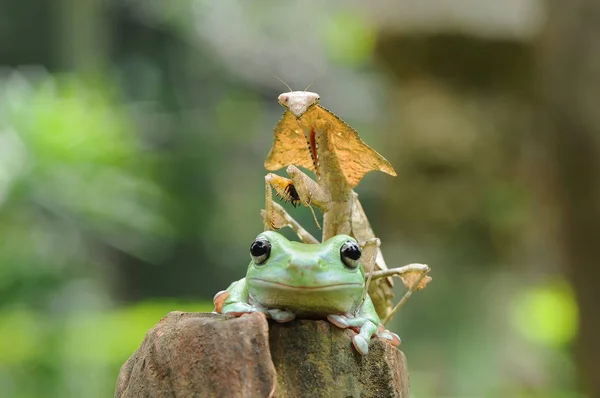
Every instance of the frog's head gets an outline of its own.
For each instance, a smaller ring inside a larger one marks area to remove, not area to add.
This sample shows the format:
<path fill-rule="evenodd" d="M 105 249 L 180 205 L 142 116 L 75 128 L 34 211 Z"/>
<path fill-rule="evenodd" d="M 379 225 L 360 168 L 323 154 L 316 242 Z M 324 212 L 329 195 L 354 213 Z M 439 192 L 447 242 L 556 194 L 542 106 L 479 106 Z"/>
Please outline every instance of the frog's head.
<path fill-rule="evenodd" d="M 320 100 L 320 96 L 316 93 L 304 91 L 292 91 L 279 95 L 278 100 L 279 103 L 288 110 L 298 119 L 312 107 L 318 104 Z"/>
<path fill-rule="evenodd" d="M 338 235 L 320 244 L 307 244 L 290 241 L 276 232 L 266 231 L 258 236 L 251 245 L 250 252 L 252 260 L 248 269 L 246 279 L 250 296 L 260 304 L 273 308 L 284 308 L 299 312 L 315 314 L 352 313 L 360 303 L 365 287 L 364 272 L 360 264 L 361 250 L 356 240 L 346 235 Z"/>

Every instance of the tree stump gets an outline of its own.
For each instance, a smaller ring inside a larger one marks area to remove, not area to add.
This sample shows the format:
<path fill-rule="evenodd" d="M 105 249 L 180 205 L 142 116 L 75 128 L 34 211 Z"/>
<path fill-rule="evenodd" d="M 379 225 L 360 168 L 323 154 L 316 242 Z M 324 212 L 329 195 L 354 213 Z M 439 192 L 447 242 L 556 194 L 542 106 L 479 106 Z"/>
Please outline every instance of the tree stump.
<path fill-rule="evenodd" d="M 368 355 L 362 356 L 351 346 L 352 331 L 340 329 L 323 320 L 297 320 L 284 324 L 267 321 L 264 315 L 257 313 L 237 317 L 205 313 L 171 312 L 149 331 L 138 349 L 121 368 L 114 397 L 280 397 L 393 397 L 408 398 L 409 383 L 405 357 L 401 351 L 377 338 L 372 341 Z"/>

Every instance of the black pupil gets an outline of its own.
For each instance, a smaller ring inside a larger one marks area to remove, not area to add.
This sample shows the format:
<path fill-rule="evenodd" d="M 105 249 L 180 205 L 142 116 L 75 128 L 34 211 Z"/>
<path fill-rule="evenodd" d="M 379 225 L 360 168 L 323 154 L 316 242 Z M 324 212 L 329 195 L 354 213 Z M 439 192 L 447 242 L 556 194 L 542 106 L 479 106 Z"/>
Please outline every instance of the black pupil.
<path fill-rule="evenodd" d="M 348 258 L 353 260 L 357 260 L 360 258 L 361 254 L 360 248 L 355 244 L 348 244 L 343 248 L 342 252 L 344 256 Z"/>
<path fill-rule="evenodd" d="M 261 241 L 259 240 L 252 243 L 250 250 L 251 254 L 252 255 L 256 257 L 261 256 L 267 253 L 268 251 L 268 246 L 265 241 Z"/>

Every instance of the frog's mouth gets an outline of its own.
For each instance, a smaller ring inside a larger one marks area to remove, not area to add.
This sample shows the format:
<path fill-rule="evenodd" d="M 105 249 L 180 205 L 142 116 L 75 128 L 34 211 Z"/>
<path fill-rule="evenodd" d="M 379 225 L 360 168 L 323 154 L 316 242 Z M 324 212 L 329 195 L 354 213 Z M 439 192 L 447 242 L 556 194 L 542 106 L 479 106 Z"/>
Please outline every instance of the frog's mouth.
<path fill-rule="evenodd" d="M 271 287 L 275 286 L 283 289 L 294 290 L 336 290 L 341 288 L 345 288 L 350 286 L 362 288 L 364 286 L 359 283 L 341 283 L 325 285 L 315 286 L 303 286 L 291 285 L 280 282 L 258 278 L 250 278 L 251 281 L 259 285 L 262 285 L 266 287 L 271 286 Z"/>

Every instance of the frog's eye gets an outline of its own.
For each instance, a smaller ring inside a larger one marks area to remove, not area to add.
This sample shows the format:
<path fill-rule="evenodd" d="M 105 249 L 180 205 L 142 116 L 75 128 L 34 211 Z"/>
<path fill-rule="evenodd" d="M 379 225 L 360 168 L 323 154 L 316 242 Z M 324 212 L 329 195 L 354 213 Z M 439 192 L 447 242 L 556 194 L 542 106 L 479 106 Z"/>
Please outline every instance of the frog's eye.
<path fill-rule="evenodd" d="M 270 254 L 271 248 L 271 244 L 264 236 L 259 236 L 251 245 L 250 249 L 250 253 L 255 264 L 260 265 L 264 263 L 268 258 Z"/>
<path fill-rule="evenodd" d="M 358 265 L 358 261 L 362 255 L 361 250 L 358 244 L 352 241 L 348 241 L 343 244 L 340 250 L 342 260 L 345 265 L 350 268 L 356 268 Z"/>

